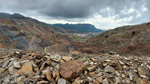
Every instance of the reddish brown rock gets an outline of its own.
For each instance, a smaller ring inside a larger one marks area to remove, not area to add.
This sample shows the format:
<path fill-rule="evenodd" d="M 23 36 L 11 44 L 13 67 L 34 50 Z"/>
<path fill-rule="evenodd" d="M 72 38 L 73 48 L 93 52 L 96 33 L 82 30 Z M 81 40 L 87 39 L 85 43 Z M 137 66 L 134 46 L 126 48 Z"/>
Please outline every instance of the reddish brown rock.
<path fill-rule="evenodd" d="M 93 67 L 89 67 L 86 69 L 90 72 L 95 70 L 96 68 L 96 66 L 91 66 Z"/>
<path fill-rule="evenodd" d="M 33 68 L 32 63 L 33 65 L 33 61 L 29 62 L 27 62 L 23 64 L 20 70 L 20 71 L 22 74 L 31 75 L 29 76 L 34 75 Z"/>
<path fill-rule="evenodd" d="M 89 73 L 92 78 L 94 74 L 95 76 L 95 72 L 91 72 Z"/>
<path fill-rule="evenodd" d="M 59 72 L 55 71 L 54 70 L 52 74 L 53 76 L 53 78 L 55 79 L 56 83 L 60 77 L 59 74 Z"/>
<path fill-rule="evenodd" d="M 32 56 L 28 56 L 26 55 L 22 57 L 21 60 L 32 60 L 34 58 Z"/>
<path fill-rule="evenodd" d="M 138 67 L 138 72 L 141 77 L 146 78 L 150 78 L 149 75 L 150 77 L 150 72 L 147 68 L 143 67 Z"/>
<path fill-rule="evenodd" d="M 102 83 L 102 77 L 98 77 L 97 80 L 99 83 Z"/>
<path fill-rule="evenodd" d="M 83 65 L 82 61 L 80 60 L 72 60 L 74 61 L 69 61 L 60 65 L 60 75 L 65 79 L 69 81 L 71 81 L 81 74 L 82 73 Z"/>
<path fill-rule="evenodd" d="M 42 74 L 41 78 L 45 78 L 49 81 L 52 82 L 53 80 L 51 71 L 48 69 L 46 71 L 45 69 L 42 73 Z"/>
<path fill-rule="evenodd" d="M 143 82 L 143 79 L 142 81 L 139 77 L 136 81 L 136 84 L 145 84 L 147 83 Z"/>
<path fill-rule="evenodd" d="M 94 81 L 93 84 L 100 84 L 96 81 Z"/>
<path fill-rule="evenodd" d="M 9 73 L 14 75 L 17 76 L 19 75 L 19 73 L 17 69 L 16 69 L 12 66 L 8 68 Z"/>
<path fill-rule="evenodd" d="M 0 74 L 4 72 L 6 70 L 4 68 L 0 68 Z"/>
<path fill-rule="evenodd" d="M 45 62 L 43 62 L 40 68 L 40 72 L 41 71 L 43 70 L 45 66 Z"/>

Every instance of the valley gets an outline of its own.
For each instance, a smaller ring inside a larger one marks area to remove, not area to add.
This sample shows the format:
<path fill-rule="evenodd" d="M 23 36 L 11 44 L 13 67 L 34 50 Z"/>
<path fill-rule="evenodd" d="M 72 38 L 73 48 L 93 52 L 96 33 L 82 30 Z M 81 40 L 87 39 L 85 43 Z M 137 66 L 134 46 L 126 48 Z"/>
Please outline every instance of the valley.
<path fill-rule="evenodd" d="M 0 75 L 0 83 L 3 84 L 150 84 L 150 59 L 149 55 L 150 51 L 150 24 L 146 23 L 135 25 L 128 25 L 105 31 L 98 29 L 96 29 L 94 25 L 88 24 L 49 24 L 18 14 L 12 14 L 0 13 Z"/>

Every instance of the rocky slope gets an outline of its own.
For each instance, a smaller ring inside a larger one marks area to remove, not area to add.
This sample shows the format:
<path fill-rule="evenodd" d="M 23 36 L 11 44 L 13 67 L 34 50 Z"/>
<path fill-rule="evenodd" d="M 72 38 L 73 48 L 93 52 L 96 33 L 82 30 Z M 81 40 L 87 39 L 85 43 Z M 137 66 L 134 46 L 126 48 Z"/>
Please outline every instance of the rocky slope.
<path fill-rule="evenodd" d="M 38 21 L 31 18 L 22 16 L 22 15 L 17 14 L 9 15 L 11 14 L 0 13 L 0 47 L 3 48 L 14 48 L 26 50 L 31 50 L 33 51 L 40 50 L 40 51 L 45 49 L 45 47 L 47 51 L 58 51 L 69 52 L 70 49 L 72 49 L 72 41 L 67 35 L 57 32 L 50 27 L 43 25 L 44 23 Z"/>
<path fill-rule="evenodd" d="M 111 50 L 119 53 L 120 54 L 126 54 L 143 55 L 148 55 L 150 52 L 150 42 L 149 44 L 150 38 L 150 23 L 144 23 L 144 24 L 129 26 L 127 26 L 119 27 L 115 29 L 109 30 L 101 34 L 99 34 L 99 35 L 88 40 L 84 46 L 82 44 L 81 46 L 86 49 L 91 50 L 93 51 L 91 52 L 97 53 L 101 53 L 106 52 Z"/>
<path fill-rule="evenodd" d="M 149 84 L 150 82 L 150 57 L 146 57 L 142 56 L 139 57 L 135 56 L 127 56 L 129 57 L 119 55 L 114 52 L 110 51 L 109 53 L 98 55 L 81 54 L 65 53 L 53 53 L 33 52 L 29 52 L 20 50 L 0 49 L 0 52 L 4 52 L 1 54 L 0 61 L 0 83 L 3 84 L 55 84 Z"/>

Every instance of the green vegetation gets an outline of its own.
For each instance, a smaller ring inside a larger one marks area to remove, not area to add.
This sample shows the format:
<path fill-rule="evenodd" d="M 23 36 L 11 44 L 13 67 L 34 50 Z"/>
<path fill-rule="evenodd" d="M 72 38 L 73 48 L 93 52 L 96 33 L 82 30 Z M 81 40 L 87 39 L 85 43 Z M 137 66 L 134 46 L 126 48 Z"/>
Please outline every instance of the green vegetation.
<path fill-rule="evenodd" d="M 105 53 L 105 51 L 103 50 L 101 50 L 101 53 Z"/>
<path fill-rule="evenodd" d="M 25 78 L 29 77 L 28 76 L 28 74 L 24 74 Z"/>
<path fill-rule="evenodd" d="M 23 26 L 23 23 L 20 25 Z"/>
<path fill-rule="evenodd" d="M 106 35 L 105 38 L 108 38 L 110 36 Z"/>
<path fill-rule="evenodd" d="M 89 36 L 85 37 L 74 34 L 69 33 L 69 34 L 66 35 L 75 42 L 87 42 L 85 41 L 89 39 Z"/>
<path fill-rule="evenodd" d="M 134 32 L 133 30 L 132 35 L 135 35 L 135 31 Z"/>

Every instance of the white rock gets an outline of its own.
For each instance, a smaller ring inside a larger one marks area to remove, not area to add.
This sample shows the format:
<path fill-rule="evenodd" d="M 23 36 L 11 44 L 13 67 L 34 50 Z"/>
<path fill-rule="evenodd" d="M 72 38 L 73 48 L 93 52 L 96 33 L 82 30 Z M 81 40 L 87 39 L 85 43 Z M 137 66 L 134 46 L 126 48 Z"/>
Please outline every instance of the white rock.
<path fill-rule="evenodd" d="M 109 84 L 107 79 L 105 78 L 102 83 L 103 84 Z"/>
<path fill-rule="evenodd" d="M 59 79 L 58 80 L 58 84 L 67 84 L 67 81 L 65 79 L 61 78 Z"/>
<path fill-rule="evenodd" d="M 108 59 L 104 61 L 109 62 L 112 61 Z"/>
<path fill-rule="evenodd" d="M 20 63 L 21 62 L 14 62 L 14 67 L 17 68 L 21 68 Z"/>

